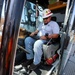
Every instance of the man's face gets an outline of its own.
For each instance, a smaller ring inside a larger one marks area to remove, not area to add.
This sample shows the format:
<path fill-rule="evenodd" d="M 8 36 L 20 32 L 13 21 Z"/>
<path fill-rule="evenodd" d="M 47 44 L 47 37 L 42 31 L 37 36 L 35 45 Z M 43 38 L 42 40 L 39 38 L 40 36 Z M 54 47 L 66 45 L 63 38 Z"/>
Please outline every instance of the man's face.
<path fill-rule="evenodd" d="M 51 18 L 52 17 L 48 17 L 43 19 L 45 25 L 46 25 L 50 22 Z"/>

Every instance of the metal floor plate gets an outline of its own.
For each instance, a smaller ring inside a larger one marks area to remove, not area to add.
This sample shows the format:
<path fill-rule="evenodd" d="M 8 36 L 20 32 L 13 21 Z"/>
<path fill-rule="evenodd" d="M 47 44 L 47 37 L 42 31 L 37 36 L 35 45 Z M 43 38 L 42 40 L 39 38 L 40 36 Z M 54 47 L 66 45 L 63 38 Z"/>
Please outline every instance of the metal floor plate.
<path fill-rule="evenodd" d="M 70 56 L 64 69 L 63 73 L 60 75 L 75 75 L 75 42 L 72 47 Z M 65 60 L 65 59 L 64 58 L 64 60 Z"/>
<path fill-rule="evenodd" d="M 64 70 L 62 75 L 75 75 L 75 63 L 71 61 L 68 61 L 68 62 Z"/>

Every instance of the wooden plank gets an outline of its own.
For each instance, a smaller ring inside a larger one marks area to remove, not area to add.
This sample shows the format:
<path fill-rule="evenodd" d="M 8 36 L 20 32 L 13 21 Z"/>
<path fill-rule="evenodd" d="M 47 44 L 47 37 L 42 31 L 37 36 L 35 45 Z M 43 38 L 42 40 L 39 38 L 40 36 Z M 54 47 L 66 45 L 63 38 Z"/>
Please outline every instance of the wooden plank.
<path fill-rule="evenodd" d="M 54 10 L 66 7 L 67 4 L 62 2 L 63 1 L 58 1 L 60 2 L 57 2 L 53 4 L 48 5 L 48 7 L 50 10 Z"/>

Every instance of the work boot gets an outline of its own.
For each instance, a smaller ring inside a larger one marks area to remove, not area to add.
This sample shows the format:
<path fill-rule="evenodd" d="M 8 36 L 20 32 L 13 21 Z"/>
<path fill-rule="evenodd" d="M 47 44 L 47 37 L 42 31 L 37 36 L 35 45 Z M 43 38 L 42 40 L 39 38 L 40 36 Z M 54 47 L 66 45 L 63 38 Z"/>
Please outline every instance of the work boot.
<path fill-rule="evenodd" d="M 23 63 L 22 66 L 26 67 L 32 63 L 33 61 L 33 59 L 29 59 L 31 60 L 25 60 L 27 61 Z"/>
<path fill-rule="evenodd" d="M 29 70 L 34 70 L 41 64 L 34 65 L 36 64 L 31 64 L 29 68 Z"/>

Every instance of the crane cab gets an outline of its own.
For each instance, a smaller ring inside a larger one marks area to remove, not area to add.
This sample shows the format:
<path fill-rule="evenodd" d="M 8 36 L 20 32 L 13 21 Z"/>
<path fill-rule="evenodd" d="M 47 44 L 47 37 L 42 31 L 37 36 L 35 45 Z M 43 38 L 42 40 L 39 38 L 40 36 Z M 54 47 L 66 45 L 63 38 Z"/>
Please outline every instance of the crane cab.
<path fill-rule="evenodd" d="M 72 67 L 71 66 L 69 67 L 69 66 L 71 62 L 73 67 L 74 66 L 74 63 L 72 62 L 75 62 L 73 59 L 74 59 L 74 46 L 75 38 L 74 40 L 75 27 L 74 23 L 75 19 L 75 13 L 74 15 L 75 7 L 74 9 L 75 5 L 74 6 L 75 1 L 74 0 L 70 1 L 72 0 L 48 0 L 50 1 L 46 0 L 42 1 L 43 0 L 36 0 L 36 2 L 33 0 L 25 0 L 27 1 L 21 0 L 22 1 L 14 0 L 13 1 L 11 0 L 9 1 L 5 0 L 5 11 L 1 13 L 3 14 L 3 13 L 5 14 L 3 18 L 1 16 L 0 19 L 0 43 L 1 41 L 0 48 L 0 60 L 1 58 L 0 65 L 0 74 L 3 75 L 13 75 L 18 74 L 16 75 L 23 74 L 21 75 L 27 74 L 27 72 L 27 70 L 20 64 L 24 62 L 25 62 L 27 50 L 25 50 L 24 41 L 24 40 L 31 32 L 35 31 L 39 24 L 39 23 L 43 22 L 42 15 L 42 13 L 43 9 L 48 8 L 54 13 L 52 17 L 53 17 L 53 20 L 57 20 L 56 21 L 59 25 L 60 28 L 61 46 L 57 51 L 58 55 L 51 57 L 52 58 L 46 61 L 49 63 L 46 67 L 43 63 L 42 63 L 40 67 L 36 69 L 36 70 L 29 73 L 28 74 L 33 75 L 33 74 L 36 75 L 62 75 L 66 74 L 67 75 L 71 75 L 72 72 L 74 74 L 74 68 Z M 71 73 L 68 73 L 67 70 L 67 69 L 71 71 Z M 15 68 L 18 67 L 21 66 L 21 68 Z M 55 58 L 55 62 L 54 60 L 53 58 Z M 70 67 L 71 67 L 73 69 L 70 69 Z M 39 73 L 40 71 L 40 74 Z"/>

